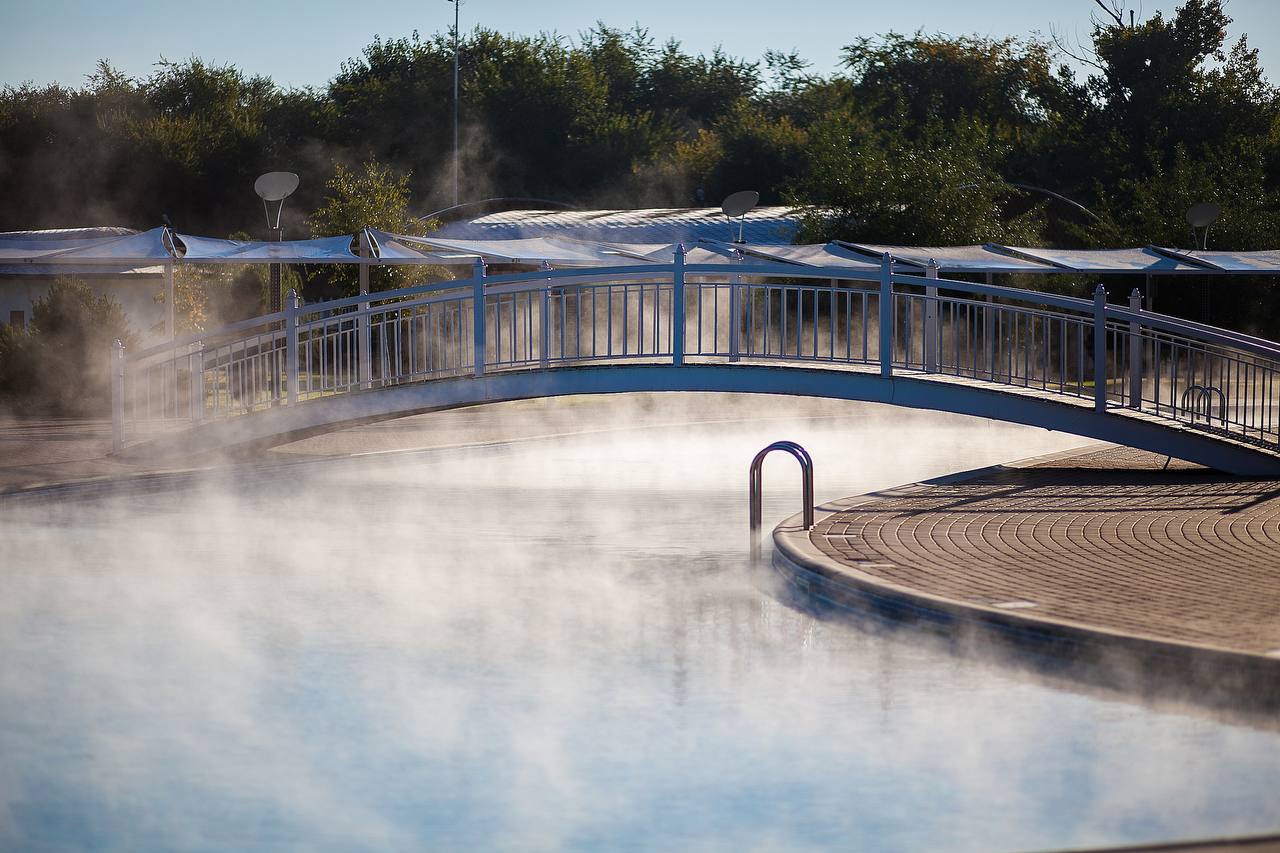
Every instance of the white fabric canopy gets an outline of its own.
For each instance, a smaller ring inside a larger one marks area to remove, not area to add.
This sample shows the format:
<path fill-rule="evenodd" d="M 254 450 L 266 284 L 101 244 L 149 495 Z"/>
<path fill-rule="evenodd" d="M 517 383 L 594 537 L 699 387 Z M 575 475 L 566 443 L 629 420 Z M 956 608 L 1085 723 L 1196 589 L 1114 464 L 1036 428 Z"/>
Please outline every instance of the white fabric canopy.
<path fill-rule="evenodd" d="M 916 247 L 897 245 L 861 244 L 843 244 L 877 259 L 887 252 L 896 261 L 926 268 L 931 260 L 935 261 L 942 272 L 989 273 L 1026 272 L 1052 272 L 1056 270 L 1052 265 L 1028 259 L 1016 257 L 1001 251 L 993 244 L 958 246 Z"/>
<path fill-rule="evenodd" d="M 1163 255 L 1149 247 L 1125 249 L 1083 250 L 1064 250 L 1021 247 L 999 246 L 999 248 L 1021 257 L 1050 265 L 1061 271 L 1104 273 L 1138 273 L 1205 272 L 1204 268 Z"/>
<path fill-rule="evenodd" d="M 168 249 L 165 229 L 161 227 L 144 232 L 89 239 L 73 238 L 68 240 L 20 239 L 0 240 L 0 258 L 11 260 L 72 265 L 91 264 L 132 267 L 173 260 L 173 256 Z"/>
<path fill-rule="evenodd" d="M 1206 265 L 1225 272 L 1259 272 L 1280 273 L 1280 250 L 1243 252 L 1192 250 L 1180 250 L 1160 248 L 1160 252 Z"/>
<path fill-rule="evenodd" d="M 358 256 L 349 250 L 353 239 L 350 235 L 291 241 L 268 242 L 225 240 L 177 234 L 178 240 L 187 248 L 182 260 L 189 261 L 274 261 L 302 263 L 325 263 L 358 261 Z"/>
<path fill-rule="evenodd" d="M 440 253 L 451 252 L 482 258 L 490 263 L 538 266 L 545 262 L 554 267 L 589 267 L 627 265 L 642 262 L 640 258 L 626 254 L 607 244 L 550 237 L 521 238 L 505 240 L 469 240 L 399 235 L 389 235 L 395 242 L 408 247 L 421 246 Z M 379 236 L 384 232 L 372 232 Z"/>
<path fill-rule="evenodd" d="M 811 266 L 826 266 L 853 269 L 878 270 L 878 264 L 870 261 L 864 256 L 848 249 L 835 242 L 829 243 L 785 246 L 763 245 L 735 245 L 749 258 L 753 256 L 766 260 L 786 262 Z"/>

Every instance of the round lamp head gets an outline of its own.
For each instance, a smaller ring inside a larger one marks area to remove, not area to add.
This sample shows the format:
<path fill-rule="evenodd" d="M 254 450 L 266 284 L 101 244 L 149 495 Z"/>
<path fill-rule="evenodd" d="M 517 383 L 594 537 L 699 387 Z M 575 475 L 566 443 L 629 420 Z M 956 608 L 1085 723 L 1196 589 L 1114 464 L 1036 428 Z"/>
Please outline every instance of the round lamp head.
<path fill-rule="evenodd" d="M 742 216 L 756 205 L 759 200 L 759 193 L 755 191 L 738 191 L 726 197 L 722 203 L 722 211 L 728 218 L 734 218 Z"/>
<path fill-rule="evenodd" d="M 299 184 L 299 176 L 290 172 L 269 172 L 260 176 L 255 182 L 254 187 L 255 191 L 263 200 L 268 202 L 281 201 L 294 192 Z"/>
<path fill-rule="evenodd" d="M 1186 220 L 1189 225 L 1194 228 L 1206 228 L 1214 222 L 1221 214 L 1221 206 L 1211 202 L 1202 202 L 1194 205 L 1187 211 Z"/>

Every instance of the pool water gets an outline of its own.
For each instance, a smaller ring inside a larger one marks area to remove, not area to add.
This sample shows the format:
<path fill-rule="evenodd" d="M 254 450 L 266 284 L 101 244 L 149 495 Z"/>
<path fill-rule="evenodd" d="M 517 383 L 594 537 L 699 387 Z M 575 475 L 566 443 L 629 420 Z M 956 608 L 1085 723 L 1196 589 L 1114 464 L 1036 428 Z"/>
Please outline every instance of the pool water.
<path fill-rule="evenodd" d="M 975 657 L 960 658 L 907 632 L 868 632 L 847 619 L 818 618 L 783 595 L 774 576 L 747 561 L 745 467 L 757 449 L 780 437 L 801 441 L 815 457 L 818 501 L 1073 446 L 1079 439 L 984 421 L 860 406 L 839 417 L 698 424 L 180 476 L 62 496 L 57 502 L 0 501 L 0 849 L 163 850 L 381 849 L 1020 850 L 1280 830 L 1280 733 L 1270 728 L 1078 690 Z M 799 508 L 795 462 L 778 456 L 765 465 L 766 527 Z"/>

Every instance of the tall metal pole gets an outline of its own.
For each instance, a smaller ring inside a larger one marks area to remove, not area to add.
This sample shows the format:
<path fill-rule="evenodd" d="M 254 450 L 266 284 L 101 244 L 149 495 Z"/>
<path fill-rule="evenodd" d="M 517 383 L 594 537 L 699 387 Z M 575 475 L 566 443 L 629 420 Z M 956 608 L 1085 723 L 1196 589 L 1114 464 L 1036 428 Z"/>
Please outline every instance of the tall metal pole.
<path fill-rule="evenodd" d="M 453 137 L 454 159 L 454 192 L 453 202 L 456 207 L 459 203 L 459 91 L 460 41 L 459 20 L 461 0 L 449 0 L 455 5 L 454 50 L 455 54 L 453 84 Z"/>

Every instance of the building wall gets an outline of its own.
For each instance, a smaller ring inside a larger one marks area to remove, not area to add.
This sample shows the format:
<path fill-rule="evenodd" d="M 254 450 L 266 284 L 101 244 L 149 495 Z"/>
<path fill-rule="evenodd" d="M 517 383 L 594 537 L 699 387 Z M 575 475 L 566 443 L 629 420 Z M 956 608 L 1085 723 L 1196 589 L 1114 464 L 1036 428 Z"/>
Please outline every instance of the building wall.
<path fill-rule="evenodd" d="M 120 303 L 133 330 L 141 341 L 163 338 L 165 306 L 157 297 L 162 297 L 164 286 L 163 275 L 131 273 L 126 275 L 108 276 L 86 276 L 81 278 L 97 295 L 109 295 Z M 27 276 L 0 276 L 0 324 L 9 324 L 15 313 L 20 311 L 23 324 L 31 323 L 34 301 L 46 294 L 56 277 L 43 275 Z"/>

